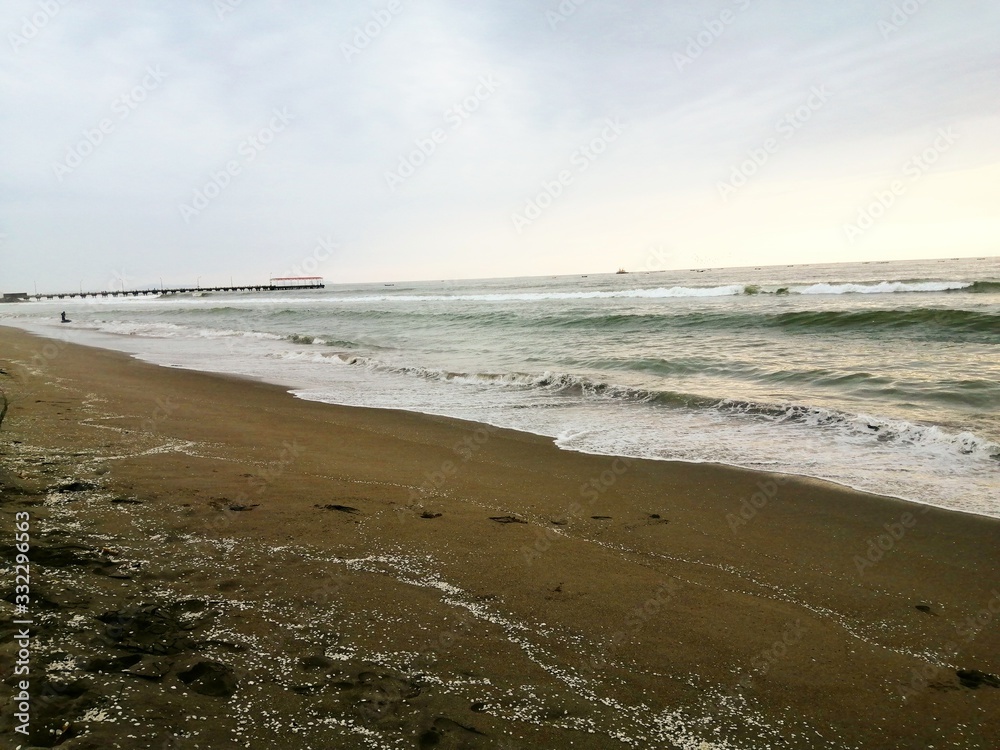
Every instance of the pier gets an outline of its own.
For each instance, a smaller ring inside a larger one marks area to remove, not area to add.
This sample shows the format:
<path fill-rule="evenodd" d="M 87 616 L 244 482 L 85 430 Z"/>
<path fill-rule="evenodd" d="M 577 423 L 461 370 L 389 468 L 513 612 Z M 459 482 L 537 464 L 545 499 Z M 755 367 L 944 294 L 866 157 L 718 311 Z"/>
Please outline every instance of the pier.
<path fill-rule="evenodd" d="M 126 289 L 86 292 L 40 293 L 30 294 L 26 293 L 4 294 L 1 301 L 8 302 L 38 300 L 72 299 L 121 297 L 162 296 L 181 294 L 194 294 L 210 292 L 265 292 L 316 289 L 325 289 L 323 277 L 275 277 L 267 284 L 257 284 L 209 287 L 205 286 L 166 288 Z"/>

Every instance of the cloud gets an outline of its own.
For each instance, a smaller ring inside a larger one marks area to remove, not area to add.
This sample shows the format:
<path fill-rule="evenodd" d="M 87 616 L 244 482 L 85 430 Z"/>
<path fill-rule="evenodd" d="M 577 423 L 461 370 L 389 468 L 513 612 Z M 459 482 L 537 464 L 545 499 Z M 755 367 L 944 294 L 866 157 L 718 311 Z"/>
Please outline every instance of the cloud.
<path fill-rule="evenodd" d="M 1000 159 L 995 139 L 1000 102 L 984 93 L 998 89 L 998 9 L 986 3 L 873 3 L 856 0 L 814 7 L 772 0 L 664 3 L 598 0 L 551 2 L 355 2 L 342 4 L 257 2 L 194 0 L 170 5 L 139 1 L 110 13 L 84 3 L 17 1 L 0 18 L 7 46 L 0 56 L 0 83 L 7 103 L 0 115 L 4 162 L 0 180 L 1 288 L 98 286 L 124 264 L 138 281 L 190 281 L 197 275 L 255 281 L 306 256 L 318 237 L 335 236 L 344 250 L 322 268 L 331 281 L 612 270 L 654 242 L 684 243 L 688 254 L 753 265 L 774 237 L 810 237 L 821 258 L 796 256 L 793 242 L 780 242 L 783 262 L 848 259 L 856 251 L 838 239 L 842 222 L 941 127 L 955 126 L 961 137 L 912 200 L 939 227 L 955 226 L 972 254 L 997 245 L 996 226 L 943 199 L 960 173 L 969 194 L 997 198 L 997 184 L 986 179 Z M 874 232 L 865 252 L 898 256 L 917 219 L 901 206 L 878 239 Z M 528 228 L 518 234 L 510 219 L 567 168 L 574 179 Z M 773 138 L 779 145 L 731 200 L 720 200 L 718 184 Z M 620 120 L 624 132 L 580 173 L 573 157 L 599 137 L 607 117 Z M 830 98 L 786 137 L 780 125 L 807 105 L 814 87 L 826 87 Z M 193 219 L 181 209 L 209 191 L 214 195 Z M 287 126 L 268 135 L 277 110 L 291 116 Z M 406 162 L 413 170 L 400 184 L 386 178 Z M 826 203 L 818 209 L 788 199 L 798 193 Z M 156 87 L 148 87 L 150 69 L 164 72 Z M 233 162 L 239 170 L 218 185 Z M 485 97 L 482 80 L 495 82 Z"/>

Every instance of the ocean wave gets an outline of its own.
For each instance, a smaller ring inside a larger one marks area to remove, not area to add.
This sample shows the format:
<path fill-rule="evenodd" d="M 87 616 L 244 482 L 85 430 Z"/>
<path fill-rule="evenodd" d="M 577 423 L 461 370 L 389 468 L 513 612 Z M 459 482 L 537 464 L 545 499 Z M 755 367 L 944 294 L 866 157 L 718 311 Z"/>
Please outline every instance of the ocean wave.
<path fill-rule="evenodd" d="M 487 302 L 606 299 L 642 299 L 708 297 L 787 293 L 805 295 L 913 293 L 944 292 L 963 290 L 976 291 L 991 291 L 991 282 L 949 281 L 881 281 L 869 283 L 819 283 L 782 286 L 755 284 L 731 284 L 711 286 L 683 286 L 562 292 L 519 292 L 483 294 L 421 295 L 390 294 L 328 297 L 324 301 L 359 303 L 390 302 L 437 302 L 470 301 Z"/>
<path fill-rule="evenodd" d="M 232 329 L 215 329 L 182 325 L 170 323 L 147 323 L 112 321 L 97 321 L 89 326 L 101 332 L 117 335 L 130 336 L 140 336 L 150 338 L 196 338 L 211 339 L 237 337 L 267 340 L 283 340 L 283 336 L 269 333 L 253 331 L 244 331 Z"/>
<path fill-rule="evenodd" d="M 974 282 L 962 281 L 919 281 L 915 282 L 899 281 L 883 281 L 875 283 L 818 283 L 805 286 L 791 286 L 787 289 L 792 293 L 806 295 L 914 293 L 941 292 L 969 289 L 974 286 Z"/>
<path fill-rule="evenodd" d="M 183 314 L 184 308 L 199 308 L 200 312 L 211 315 L 245 314 L 248 309 L 260 311 L 270 309 L 275 316 L 300 314 L 303 307 L 314 306 L 389 303 L 429 303 L 478 302 L 490 303 L 555 301 L 560 300 L 703 298 L 748 295 L 825 295 L 927 293 L 965 293 L 1000 294 L 1000 282 L 988 280 L 971 281 L 963 280 L 885 280 L 868 282 L 825 282 L 789 284 L 738 283 L 709 286 L 681 286 L 601 290 L 551 291 L 439 294 L 362 293 L 331 289 L 324 295 L 286 296 L 281 294 L 226 297 L 230 304 L 223 303 L 217 298 L 164 296 L 157 301 L 173 301 L 181 308 L 176 314 Z M 108 304 L 137 301 L 110 298 L 101 302 Z"/>
<path fill-rule="evenodd" d="M 864 414 L 855 414 L 808 405 L 771 403 L 719 398 L 675 391 L 642 389 L 598 381 L 584 376 L 557 372 L 529 373 L 477 373 L 455 372 L 422 367 L 389 364 L 372 358 L 337 355 L 330 360 L 373 370 L 435 381 L 479 386 L 539 390 L 588 398 L 620 400 L 671 408 L 701 411 L 709 410 L 725 416 L 737 415 L 767 420 L 777 424 L 796 424 L 839 433 L 842 437 L 869 442 L 873 445 L 934 451 L 955 457 L 1000 460 L 1000 445 L 968 432 L 953 433 L 935 425 L 921 425 Z"/>
<path fill-rule="evenodd" d="M 983 293 L 1000 294 L 1000 282 L 996 281 L 975 281 L 969 289 L 967 290 L 972 293 Z"/>
<path fill-rule="evenodd" d="M 804 311 L 774 314 L 766 317 L 769 324 L 785 328 L 811 328 L 834 329 L 858 328 L 869 329 L 900 329 L 920 327 L 930 329 L 945 329 L 951 332 L 972 333 L 1000 333 L 1000 315 L 991 313 L 949 308 L 915 308 L 900 310 L 815 311 Z"/>
<path fill-rule="evenodd" d="M 715 408 L 723 412 L 742 414 L 768 419 L 780 424 L 789 423 L 837 431 L 849 437 L 871 440 L 877 444 L 917 448 L 959 456 L 967 456 L 1000 461 L 1000 445 L 969 432 L 952 433 L 936 425 L 920 425 L 901 420 L 892 420 L 864 414 L 855 414 L 806 405 L 764 403 L 727 399 L 716 404 Z"/>
<path fill-rule="evenodd" d="M 503 372 L 499 373 L 483 372 L 459 372 L 418 366 L 393 364 L 370 357 L 337 353 L 329 360 L 351 366 L 356 366 L 379 372 L 415 377 L 426 380 L 462 384 L 545 390 L 551 392 L 568 393 L 626 399 L 634 401 L 651 401 L 663 396 L 663 392 L 645 390 L 595 381 L 585 376 L 547 371 L 538 373 Z M 288 357 L 300 357 L 299 353 L 288 352 Z M 676 394 L 680 398 L 697 398 L 680 394 Z"/>
<path fill-rule="evenodd" d="M 656 313 L 627 313 L 581 316 L 550 316 L 539 319 L 539 324 L 562 328 L 605 329 L 628 331 L 653 331 L 668 328 L 698 328 L 731 329 L 776 328 L 807 333 L 812 330 L 829 331 L 914 331 L 932 334 L 992 334 L 1000 337 L 1000 314 L 944 307 L 904 309 L 838 310 L 802 310 L 791 312 L 761 312 L 757 310 L 730 312 L 689 312 L 677 314 L 668 311 Z"/>
<path fill-rule="evenodd" d="M 865 294 L 924 293 L 965 291 L 982 293 L 1000 291 L 1000 283 L 988 281 L 918 281 L 882 281 L 866 283 L 836 283 L 822 282 L 782 286 L 758 284 L 730 284 L 711 286 L 682 286 L 604 290 L 509 292 L 470 294 L 408 294 L 336 295 L 282 301 L 301 303 L 364 304 L 368 303 L 417 302 L 439 303 L 456 302 L 530 302 L 552 300 L 623 299 L 655 299 L 717 297 L 766 294 L 824 295 Z"/>
<path fill-rule="evenodd" d="M 310 346 L 317 346 L 334 347 L 344 349 L 375 348 L 382 348 L 371 344 L 367 345 L 351 340 L 333 338 L 329 338 L 307 334 L 290 334 L 284 339 L 293 343 Z"/>
<path fill-rule="evenodd" d="M 336 302 L 366 303 L 375 302 L 441 302 L 464 301 L 498 302 L 515 301 L 530 301 L 620 298 L 665 298 L 733 296 L 743 294 L 746 287 L 742 283 L 708 287 L 686 287 L 682 286 L 604 291 L 599 290 L 566 292 L 530 292 L 440 295 L 378 295 L 332 298 L 327 301 Z"/>

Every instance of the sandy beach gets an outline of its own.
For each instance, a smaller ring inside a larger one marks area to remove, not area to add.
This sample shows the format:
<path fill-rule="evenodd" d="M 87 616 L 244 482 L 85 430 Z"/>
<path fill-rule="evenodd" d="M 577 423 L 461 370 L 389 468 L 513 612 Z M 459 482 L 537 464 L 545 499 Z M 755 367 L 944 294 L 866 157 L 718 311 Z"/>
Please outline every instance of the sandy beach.
<path fill-rule="evenodd" d="M 339 407 L 296 399 L 278 386 L 146 364 L 119 353 L 70 345 L 0 327 L 0 385 L 11 403 L 0 430 L 0 512 L 4 569 L 0 653 L 5 695 L 18 695 L 19 619 L 30 617 L 30 723 L 18 719 L 18 701 L 5 699 L 0 728 L 4 747 L 127 748 L 569 748 L 996 748 L 1000 734 L 1000 521 L 847 490 L 834 484 L 711 465 L 625 459 L 558 450 L 548 438 L 408 412 Z M 16 612 L 16 527 L 26 519 L 30 528 L 30 606 Z"/>

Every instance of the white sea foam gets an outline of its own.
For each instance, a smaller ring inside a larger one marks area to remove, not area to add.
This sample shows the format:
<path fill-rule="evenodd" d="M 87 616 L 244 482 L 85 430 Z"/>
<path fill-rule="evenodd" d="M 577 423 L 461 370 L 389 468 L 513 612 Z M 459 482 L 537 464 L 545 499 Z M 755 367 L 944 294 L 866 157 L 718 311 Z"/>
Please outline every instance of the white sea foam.
<path fill-rule="evenodd" d="M 789 292 L 806 295 L 849 294 L 876 294 L 937 292 L 961 290 L 973 286 L 973 282 L 957 281 L 952 282 L 940 281 L 910 282 L 891 281 L 884 281 L 876 283 L 867 284 L 855 283 L 844 283 L 840 284 L 820 283 L 804 286 L 794 286 L 789 288 Z"/>
<path fill-rule="evenodd" d="M 456 301 L 489 302 L 604 299 L 623 298 L 653 298 L 712 297 L 740 295 L 746 288 L 742 283 L 709 287 L 682 287 L 682 286 L 604 291 L 540 292 L 475 294 L 439 295 L 384 295 L 350 296 L 330 298 L 326 301 L 340 303 L 344 302 L 359 303 L 384 302 L 452 302 Z"/>
<path fill-rule="evenodd" d="M 152 338 L 191 338 L 214 339 L 238 337 L 268 340 L 280 340 L 285 338 L 279 335 L 263 332 L 197 327 L 167 323 L 144 323 L 117 321 L 98 321 L 90 326 L 102 332 L 116 335 L 137 336 Z"/>
<path fill-rule="evenodd" d="M 797 404 L 777 404 L 750 402 L 727 399 L 716 402 L 703 396 L 659 392 L 596 381 L 585 376 L 547 371 L 539 373 L 497 372 L 455 372 L 432 368 L 394 365 L 372 358 L 340 354 L 326 357 L 305 353 L 288 353 L 289 358 L 340 363 L 363 367 L 369 370 L 439 382 L 479 387 L 537 391 L 553 393 L 568 392 L 599 401 L 614 399 L 688 411 L 701 410 L 729 414 L 745 415 L 777 424 L 794 423 L 827 431 L 839 431 L 845 436 L 860 438 L 874 445 L 913 448 L 937 454 L 941 459 L 958 460 L 967 457 L 983 460 L 993 460 L 1000 455 L 1000 445 L 966 431 L 954 433 L 933 425 L 920 425 L 902 420 L 892 420 L 861 413 L 851 413 Z"/>

